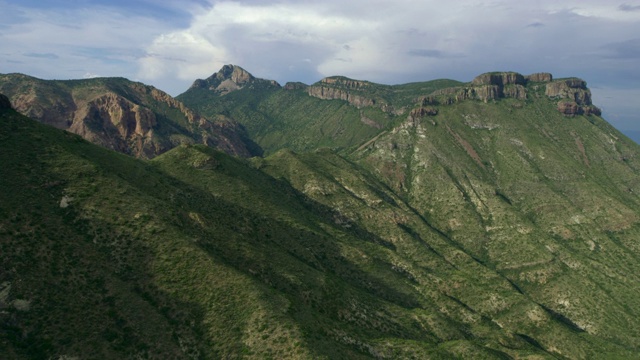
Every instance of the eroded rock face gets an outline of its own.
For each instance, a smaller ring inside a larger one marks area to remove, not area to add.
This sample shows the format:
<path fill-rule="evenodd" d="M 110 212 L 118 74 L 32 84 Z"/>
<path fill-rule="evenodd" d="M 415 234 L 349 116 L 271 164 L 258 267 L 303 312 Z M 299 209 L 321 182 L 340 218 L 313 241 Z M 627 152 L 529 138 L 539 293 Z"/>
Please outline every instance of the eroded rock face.
<path fill-rule="evenodd" d="M 541 72 L 543 73 L 535 73 L 530 75 L 524 76 L 528 83 L 529 82 L 550 82 L 554 79 L 551 73 Z"/>
<path fill-rule="evenodd" d="M 559 80 L 548 83 L 546 86 L 545 94 L 549 97 L 554 98 L 565 98 L 570 99 L 581 105 L 591 105 L 591 95 L 590 91 L 587 87 L 585 81 L 577 78 L 573 78 L 569 79 Z"/>
<path fill-rule="evenodd" d="M 368 106 L 372 106 L 376 104 L 375 100 L 359 95 L 350 93 L 349 91 L 338 88 L 322 86 L 316 86 L 312 86 L 307 89 L 308 94 L 314 97 L 326 100 L 330 100 L 337 99 L 346 101 L 355 107 L 360 108 Z"/>
<path fill-rule="evenodd" d="M 568 116 L 581 115 L 601 115 L 601 110 L 592 104 L 591 93 L 584 80 L 576 78 L 568 78 L 547 83 L 545 91 L 546 96 L 555 99 L 561 99 L 558 103 L 558 111 Z"/>
<path fill-rule="evenodd" d="M 286 90 L 299 90 L 308 88 L 308 85 L 305 84 L 300 82 L 287 82 L 283 88 Z"/>
<path fill-rule="evenodd" d="M 574 101 L 559 101 L 557 107 L 558 111 L 563 114 L 568 116 L 583 115 L 594 115 L 601 116 L 601 111 L 598 107 L 591 105 L 580 105 Z"/>
<path fill-rule="evenodd" d="M 376 105 L 376 100 L 351 91 L 365 90 L 371 86 L 368 82 L 350 79 L 342 77 L 329 77 L 321 80 L 319 84 L 313 85 L 307 88 L 307 92 L 311 96 L 325 100 L 332 100 L 336 99 L 346 101 L 350 104 L 358 108 Z"/>
<path fill-rule="evenodd" d="M 243 127 L 231 119 L 217 119 L 213 122 L 197 114 L 169 95 L 153 87 L 123 79 L 104 79 L 88 80 L 85 84 L 41 80 L 19 75 L 4 78 L 0 87 L 13 89 L 9 96 L 17 106 L 16 110 L 27 116 L 39 121 L 77 134 L 89 141 L 107 148 L 141 158 L 152 158 L 178 145 L 185 143 L 191 144 L 200 143 L 215 147 L 232 155 L 247 157 L 261 154 L 261 149 L 247 138 Z M 237 81 L 247 77 L 241 70 L 235 74 L 231 73 Z"/>
<path fill-rule="evenodd" d="M 427 116 L 434 116 L 438 114 L 438 112 L 437 108 L 431 107 L 421 107 L 412 110 L 409 116 L 415 118 L 419 118 Z"/>
<path fill-rule="evenodd" d="M 488 73 L 482 74 L 473 79 L 472 84 L 476 86 L 481 85 L 496 85 L 500 86 L 511 85 L 526 85 L 525 77 L 519 73 L 513 72 L 502 72 L 500 73 Z"/>

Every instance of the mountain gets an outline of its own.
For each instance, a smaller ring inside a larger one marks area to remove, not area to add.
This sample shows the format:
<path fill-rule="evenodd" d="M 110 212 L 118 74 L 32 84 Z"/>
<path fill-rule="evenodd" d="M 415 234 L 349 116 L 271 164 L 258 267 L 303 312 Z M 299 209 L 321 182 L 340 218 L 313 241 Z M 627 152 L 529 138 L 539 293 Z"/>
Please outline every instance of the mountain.
<path fill-rule="evenodd" d="M 418 96 L 445 87 L 455 86 L 460 83 L 452 80 L 439 80 L 393 86 L 349 79 L 341 76 L 330 77 L 310 86 L 300 83 L 288 83 L 282 88 L 272 81 L 255 78 L 245 70 L 235 65 L 227 65 L 206 80 L 196 80 L 189 90 L 176 97 L 187 106 L 206 116 L 222 114 L 233 118 L 245 126 L 250 137 L 262 147 L 267 155 L 285 148 L 300 152 L 309 151 L 319 147 L 329 147 L 337 150 L 348 149 L 361 144 L 406 116 L 409 107 Z M 220 91 L 219 86 L 234 91 Z"/>
<path fill-rule="evenodd" d="M 106 78 L 64 81 L 42 80 L 20 74 L 0 75 L 0 92 L 8 96 L 16 109 L 25 115 L 45 123 L 80 135 L 84 138 L 101 146 L 141 158 L 152 158 L 180 144 L 187 143 L 201 143 L 218 148 L 230 154 L 246 157 L 262 154 L 260 148 L 248 139 L 242 126 L 230 118 L 218 115 L 205 118 L 195 113 L 167 94 L 150 86 L 120 78 Z"/>
<path fill-rule="evenodd" d="M 271 81 L 258 79 L 231 65 L 178 97 L 188 106 L 239 120 L 268 156 L 242 159 L 199 144 L 182 144 L 150 160 L 135 159 L 91 144 L 78 136 L 33 121 L 10 109 L 8 100 L 0 96 L 0 162 L 3 166 L 0 200 L 0 352 L 11 358 L 325 358 L 425 358 L 548 359 L 635 358 L 640 351 L 640 248 L 636 242 L 640 237 L 640 148 L 601 118 L 585 81 L 575 78 L 555 79 L 550 74 L 486 73 L 467 83 L 446 80 L 390 86 L 333 76 L 310 86 L 294 82 L 281 87 Z"/>

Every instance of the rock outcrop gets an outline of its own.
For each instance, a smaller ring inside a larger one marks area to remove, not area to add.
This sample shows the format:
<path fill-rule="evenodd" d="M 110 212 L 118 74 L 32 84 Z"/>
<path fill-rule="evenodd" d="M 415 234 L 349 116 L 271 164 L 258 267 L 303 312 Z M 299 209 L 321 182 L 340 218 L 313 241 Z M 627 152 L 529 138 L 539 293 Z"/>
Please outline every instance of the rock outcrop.
<path fill-rule="evenodd" d="M 337 99 L 346 101 L 350 104 L 360 109 L 360 108 L 368 106 L 373 106 L 377 104 L 376 100 L 370 97 L 364 95 L 362 91 L 370 87 L 371 83 L 364 81 L 355 80 L 343 77 L 329 77 L 323 79 L 318 83 L 307 88 L 307 92 L 311 96 L 325 100 L 333 100 Z"/>
<path fill-rule="evenodd" d="M 0 109 L 10 109 L 12 108 L 10 100 L 5 95 L 1 94 L 0 95 Z"/>
<path fill-rule="evenodd" d="M 424 97 L 419 98 L 417 102 L 419 106 L 436 105 L 448 105 L 467 100 L 479 100 L 485 102 L 502 98 L 512 98 L 520 100 L 527 100 L 527 83 L 545 83 L 545 95 L 550 98 L 560 100 L 557 105 L 558 111 L 568 116 L 579 115 L 600 115 L 602 111 L 591 103 L 591 93 L 584 80 L 576 78 L 563 79 L 554 81 L 551 73 L 536 73 L 525 76 L 512 72 L 503 72 L 501 73 L 490 73 L 482 74 L 473 79 L 470 86 L 463 86 L 440 89 Z M 534 89 L 538 89 L 538 85 L 534 85 Z"/>
<path fill-rule="evenodd" d="M 241 89 L 246 86 L 256 85 L 269 87 L 280 88 L 280 86 L 276 81 L 257 78 L 241 67 L 234 65 L 224 65 L 218 72 L 205 79 L 197 79 L 190 88 L 201 88 L 211 90 L 223 95 Z"/>
<path fill-rule="evenodd" d="M 303 90 L 308 88 L 308 85 L 301 82 L 287 82 L 283 88 L 285 90 Z"/>
<path fill-rule="evenodd" d="M 601 110 L 592 104 L 591 93 L 584 80 L 576 78 L 570 78 L 553 81 L 546 84 L 545 95 L 552 99 L 559 99 L 558 106 L 558 111 L 568 116 L 581 115 L 601 115 Z"/>
<path fill-rule="evenodd" d="M 227 118 L 211 121 L 195 113 L 173 97 L 153 87 L 123 79 L 110 78 L 75 81 L 45 81 L 21 75 L 7 75 L 0 77 L 0 89 L 10 90 L 7 94 L 16 105 L 15 109 L 25 115 L 39 121 L 77 134 L 89 141 L 110 149 L 140 158 L 152 158 L 178 145 L 200 143 L 215 147 L 232 155 L 247 157 L 261 154 L 259 147 L 249 140 L 243 127 L 235 121 Z M 234 74 L 232 70 L 230 76 L 241 83 L 247 79 L 247 75 L 240 71 Z"/>
<path fill-rule="evenodd" d="M 472 80 L 472 85 L 476 86 L 483 85 L 496 85 L 502 87 L 508 85 L 526 85 L 525 77 L 519 73 L 513 72 L 501 72 L 499 73 L 488 73 L 482 74 L 478 76 Z"/>
<path fill-rule="evenodd" d="M 361 95 L 353 94 L 347 90 L 342 89 L 333 87 L 317 86 L 315 85 L 308 88 L 307 91 L 309 95 L 318 98 L 325 100 L 332 100 L 337 99 L 346 101 L 357 108 L 361 108 L 367 106 L 372 106 L 376 104 L 375 100 Z"/>
<path fill-rule="evenodd" d="M 525 80 L 528 82 L 550 82 L 554 79 L 551 73 L 541 72 L 543 73 L 536 73 L 529 75 L 525 76 Z"/>

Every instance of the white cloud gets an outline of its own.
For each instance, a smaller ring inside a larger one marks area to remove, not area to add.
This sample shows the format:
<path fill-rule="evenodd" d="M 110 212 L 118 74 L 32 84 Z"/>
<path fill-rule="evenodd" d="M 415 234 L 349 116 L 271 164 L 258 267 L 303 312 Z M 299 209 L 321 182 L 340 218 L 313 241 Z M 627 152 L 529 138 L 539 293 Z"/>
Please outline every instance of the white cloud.
<path fill-rule="evenodd" d="M 281 82 L 289 80 L 316 81 L 310 77 L 340 74 L 382 82 L 421 80 L 431 77 L 456 76 L 464 80 L 479 72 L 497 70 L 505 66 L 515 71 L 570 70 L 573 65 L 587 69 L 581 62 L 580 57 L 597 55 L 598 46 L 629 34 L 638 23 L 633 20 L 640 16 L 640 11 L 623 11 L 616 5 L 609 5 L 602 1 L 558 2 L 549 0 L 530 3 L 506 1 L 489 2 L 473 0 L 454 2 L 400 0 L 390 1 L 327 1 L 321 2 L 251 2 L 217 1 L 207 10 L 195 15 L 189 28 L 158 36 L 147 49 L 150 55 L 139 62 L 144 66 L 139 76 L 154 81 L 171 74 L 182 81 L 208 76 L 226 63 L 238 64 L 259 76 L 275 78 Z M 306 79 L 291 78 L 291 69 L 299 69 L 306 58 Z"/>
<path fill-rule="evenodd" d="M 604 89 L 637 86 L 640 76 L 635 60 L 640 56 L 640 3 L 633 1 L 614 3 L 607 0 L 540 0 L 533 2 L 498 0 L 469 0 L 445 2 L 433 0 L 326 0 L 322 2 L 307 0 L 208 0 L 192 0 L 187 2 L 171 0 L 133 2 L 128 8 L 98 6 L 86 1 L 85 7 L 51 8 L 27 8 L 0 1 L 6 19 L 0 26 L 0 70 L 18 71 L 46 78 L 76 78 L 88 73 L 134 78 L 154 85 L 174 95 L 181 93 L 197 78 L 207 77 L 226 63 L 238 64 L 257 76 L 284 81 L 314 82 L 325 76 L 339 75 L 385 83 L 398 83 L 439 78 L 451 78 L 467 81 L 483 71 L 512 70 L 524 73 L 548 71 L 557 76 L 579 76 Z M 144 12 L 145 6 L 152 6 L 154 11 Z"/>

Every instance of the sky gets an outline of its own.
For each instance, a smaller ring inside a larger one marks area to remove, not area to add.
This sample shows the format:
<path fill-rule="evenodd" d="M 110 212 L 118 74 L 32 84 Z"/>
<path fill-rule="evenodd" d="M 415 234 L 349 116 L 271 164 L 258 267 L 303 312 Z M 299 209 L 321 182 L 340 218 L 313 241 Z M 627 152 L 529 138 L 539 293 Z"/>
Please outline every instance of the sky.
<path fill-rule="evenodd" d="M 187 90 L 195 79 L 208 77 L 226 64 L 239 65 L 257 77 L 276 80 L 280 83 L 299 81 L 310 84 L 328 76 L 339 75 L 386 84 L 395 84 L 446 78 L 468 82 L 481 73 L 492 71 L 515 71 L 520 73 L 551 72 L 556 78 L 575 76 L 586 80 L 593 94 L 594 104 L 603 109 L 603 116 L 620 130 L 640 131 L 640 0 L 533 0 L 485 1 L 467 0 L 451 1 L 419 0 L 237 0 L 0 0 L 0 73 L 19 72 L 45 79 L 73 79 L 106 76 L 120 76 L 152 85 L 175 96 Z"/>

